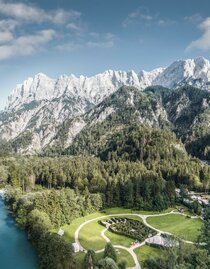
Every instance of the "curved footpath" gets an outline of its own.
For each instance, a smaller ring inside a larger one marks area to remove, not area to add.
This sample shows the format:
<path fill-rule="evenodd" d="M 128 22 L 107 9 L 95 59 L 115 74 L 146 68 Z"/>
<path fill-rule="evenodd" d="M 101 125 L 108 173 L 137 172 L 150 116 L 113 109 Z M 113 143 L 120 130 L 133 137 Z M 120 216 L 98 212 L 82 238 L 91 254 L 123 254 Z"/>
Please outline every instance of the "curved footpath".
<path fill-rule="evenodd" d="M 137 256 L 134 251 L 134 249 L 141 246 L 145 244 L 145 242 L 144 242 L 140 244 L 136 244 L 136 245 L 129 248 L 125 247 L 121 245 L 114 245 L 115 248 L 123 249 L 127 251 L 133 258 L 135 265 L 135 267 L 131 267 L 128 269 L 141 269 L 141 267 L 138 260 Z M 101 237 L 105 239 L 104 240 L 107 242 L 110 242 L 110 240 L 105 234 L 105 233 L 108 229 L 109 228 L 105 228 L 101 233 Z M 103 249 L 96 251 L 96 253 L 99 253 L 104 251 L 104 249 Z"/>
<path fill-rule="evenodd" d="M 171 211 L 171 212 L 159 214 L 147 215 L 134 213 L 120 214 L 112 214 L 106 215 L 89 220 L 86 221 L 79 226 L 75 232 L 74 239 L 75 237 L 75 242 L 79 245 L 80 251 L 86 251 L 86 250 L 81 244 L 79 240 L 79 233 L 80 231 L 85 225 L 94 221 L 109 217 L 122 216 L 137 216 L 142 219 L 144 224 L 148 227 L 158 232 L 158 234 L 165 234 L 172 235 L 171 233 L 159 230 L 147 223 L 147 218 L 149 217 L 153 217 L 164 216 L 172 214 L 187 216 L 186 214 L 178 212 L 174 212 L 174 210 Z M 135 265 L 136 266 L 129 269 L 141 269 L 141 267 L 136 254 L 133 250 L 144 245 L 146 240 L 141 243 L 135 245 L 128 248 L 121 245 L 114 245 L 115 248 L 123 249 L 129 252 L 130 254 L 133 258 Z M 107 242 L 110 242 L 110 240 L 105 234 L 105 233 L 108 229 L 109 228 L 105 228 L 101 233 L 101 237 Z M 195 244 L 194 242 L 185 240 L 181 240 L 184 242 L 190 244 Z M 97 250 L 96 253 L 99 253 L 104 251 L 104 249 L 100 249 L 102 250 Z M 193 218 L 201 218 L 197 216 Z"/>

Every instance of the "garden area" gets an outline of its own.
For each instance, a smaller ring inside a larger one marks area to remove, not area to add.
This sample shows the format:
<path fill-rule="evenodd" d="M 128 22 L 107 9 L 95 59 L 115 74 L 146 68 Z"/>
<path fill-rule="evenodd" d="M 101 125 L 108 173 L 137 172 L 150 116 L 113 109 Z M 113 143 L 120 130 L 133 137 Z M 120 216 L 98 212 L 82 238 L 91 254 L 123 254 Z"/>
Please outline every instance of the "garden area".
<path fill-rule="evenodd" d="M 124 217 L 114 217 L 104 220 L 100 220 L 102 221 L 98 222 L 105 226 L 107 225 L 108 226 L 110 231 L 118 234 L 123 235 L 138 241 L 138 242 L 142 242 L 147 238 L 152 236 L 156 234 L 156 232 L 142 223 L 141 221 Z"/>
<path fill-rule="evenodd" d="M 81 245 L 86 249 L 92 249 L 96 251 L 96 255 L 99 260 L 102 256 L 102 252 L 98 253 L 97 251 L 102 251 L 106 244 L 106 239 L 101 235 L 103 234 L 110 240 L 113 246 L 121 246 L 128 249 L 115 248 L 120 259 L 124 257 L 127 261 L 127 266 L 131 267 L 135 266 L 133 257 L 131 255 L 128 251 L 133 245 L 134 242 L 142 242 L 147 238 L 156 234 L 157 232 L 145 224 L 142 218 L 146 218 L 147 223 L 153 227 L 162 231 L 168 232 L 182 239 L 196 242 L 202 224 L 202 220 L 198 218 L 192 218 L 188 215 L 187 217 L 180 214 L 169 214 L 173 209 L 171 208 L 162 212 L 134 211 L 130 209 L 118 208 L 111 208 L 103 211 L 94 213 L 74 220 L 71 224 L 60 227 L 65 231 L 63 236 L 67 242 L 71 243 L 75 242 L 75 232 L 81 225 L 81 228 L 78 234 L 78 238 Z M 161 248 L 146 245 L 135 248 L 134 252 L 140 264 L 143 265 L 144 261 L 151 256 L 160 256 L 163 251 Z M 81 263 L 84 258 L 84 252 L 79 252 L 74 254 L 79 269 L 80 269 Z M 162 215 L 158 216 L 158 214 L 163 214 L 165 213 L 168 215 Z"/>

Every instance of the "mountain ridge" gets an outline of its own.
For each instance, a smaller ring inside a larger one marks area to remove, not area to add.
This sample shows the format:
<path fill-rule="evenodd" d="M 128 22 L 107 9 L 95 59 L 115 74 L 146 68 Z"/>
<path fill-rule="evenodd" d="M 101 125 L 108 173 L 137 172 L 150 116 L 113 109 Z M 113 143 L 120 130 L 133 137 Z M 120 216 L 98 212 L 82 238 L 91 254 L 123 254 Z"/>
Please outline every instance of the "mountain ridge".
<path fill-rule="evenodd" d="M 84 76 L 77 77 L 73 75 L 69 76 L 62 76 L 57 79 L 52 79 L 41 73 L 37 74 L 34 78 L 30 78 L 22 84 L 18 85 L 10 96 L 7 108 L 0 115 L 0 140 L 9 141 L 16 145 L 16 150 L 21 153 L 32 153 L 40 152 L 45 148 L 56 144 L 60 131 L 68 127 L 65 148 L 67 148 L 87 124 L 85 119 L 92 119 L 91 115 L 98 106 L 113 96 L 121 87 L 126 86 L 135 87 L 136 91 L 121 102 L 119 94 L 114 102 L 119 103 L 121 107 L 127 107 L 127 102 L 132 107 L 136 107 L 136 102 L 146 102 L 140 111 L 136 110 L 139 115 L 140 122 L 158 122 L 158 115 L 165 113 L 165 117 L 169 117 L 161 103 L 157 100 L 145 101 L 145 96 L 139 94 L 149 87 L 155 87 L 156 84 L 171 89 L 176 89 L 188 85 L 210 90 L 210 65 L 209 61 L 202 57 L 194 59 L 180 60 L 175 62 L 166 68 L 159 68 L 155 69 L 150 72 L 142 71 L 138 74 L 133 71 L 128 72 L 108 70 L 103 73 L 88 78 Z M 110 115 L 116 113 L 116 107 L 111 106 L 106 108 L 95 121 L 99 121 L 103 122 Z M 179 102 L 178 110 L 182 109 L 186 100 L 188 101 L 189 97 L 185 98 L 186 92 L 176 101 Z M 176 117 L 178 112 L 170 112 Z M 171 120 L 167 120 L 167 124 L 171 124 Z M 145 113 L 149 113 L 150 117 L 149 119 Z M 151 107 L 157 105 L 156 110 Z M 204 97 L 201 102 L 206 102 Z M 172 108 L 176 105 L 172 103 Z M 208 102 L 205 106 L 209 107 Z"/>
<path fill-rule="evenodd" d="M 112 93 L 120 87 L 125 85 L 130 86 L 134 86 L 142 90 L 149 86 L 153 86 L 158 85 L 170 88 L 181 87 L 183 82 L 195 86 L 210 90 L 210 85 L 205 83 L 210 81 L 210 64 L 208 60 L 203 57 L 199 57 L 194 59 L 180 60 L 174 62 L 166 68 L 159 67 L 149 71 L 145 71 L 143 70 L 138 73 L 132 70 L 130 71 L 120 71 L 108 70 L 90 77 L 81 75 L 78 77 L 72 74 L 70 76 L 62 75 L 57 79 L 53 79 L 42 73 L 35 74 L 34 78 L 30 77 L 21 84 L 18 84 L 9 96 L 5 110 L 9 110 L 20 107 L 21 103 L 26 102 L 28 103 L 34 100 L 51 100 L 60 97 L 65 93 L 72 94 L 76 94 L 80 96 L 85 95 L 93 101 L 97 101 L 97 95 L 101 93 L 103 98 Z M 101 92 L 103 91 L 108 91 L 104 96 Z M 18 105 L 17 101 L 23 101 Z M 98 102 L 103 99 L 98 98 Z"/>

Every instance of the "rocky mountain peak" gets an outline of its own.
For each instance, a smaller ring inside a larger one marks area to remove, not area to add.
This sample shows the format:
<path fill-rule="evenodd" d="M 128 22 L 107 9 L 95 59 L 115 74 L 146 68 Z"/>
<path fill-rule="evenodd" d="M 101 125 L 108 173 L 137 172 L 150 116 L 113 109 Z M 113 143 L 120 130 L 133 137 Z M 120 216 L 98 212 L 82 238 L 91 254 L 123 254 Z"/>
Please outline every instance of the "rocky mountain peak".
<path fill-rule="evenodd" d="M 148 72 L 143 70 L 137 74 L 135 71 L 120 71 L 108 70 L 102 73 L 89 77 L 82 75 L 78 77 L 72 74 L 70 76 L 62 75 L 57 79 L 53 79 L 42 73 L 37 74 L 32 78 L 30 77 L 21 84 L 17 85 L 8 98 L 8 103 L 4 112 L 0 114 L 0 139 L 10 140 L 18 139 L 30 133 L 31 144 L 30 151 L 40 150 L 47 145 L 52 144 L 58 130 L 66 122 L 73 121 L 76 129 L 71 131 L 75 134 L 75 130 L 80 131 L 85 125 L 83 120 L 77 121 L 77 117 L 81 116 L 95 107 L 99 104 L 106 98 L 116 91 L 122 86 L 133 86 L 142 92 L 146 87 L 158 85 L 169 88 L 176 88 L 181 87 L 187 84 L 201 88 L 206 90 L 210 90 L 210 64 L 208 60 L 202 57 L 197 57 L 199 58 L 176 61 L 166 68 L 157 68 Z M 99 118 L 104 120 L 108 115 L 114 111 L 113 107 L 109 107 Z M 134 96 L 132 93 L 128 100 L 124 102 L 121 106 L 127 102 L 133 106 L 134 104 Z"/>

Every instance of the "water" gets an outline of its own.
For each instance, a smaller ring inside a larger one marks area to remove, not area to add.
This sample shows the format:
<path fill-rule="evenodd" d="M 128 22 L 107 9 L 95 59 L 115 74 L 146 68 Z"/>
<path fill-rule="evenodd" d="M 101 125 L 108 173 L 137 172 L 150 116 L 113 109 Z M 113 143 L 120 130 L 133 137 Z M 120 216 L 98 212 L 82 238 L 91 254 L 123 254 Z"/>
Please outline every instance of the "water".
<path fill-rule="evenodd" d="M 15 224 L 15 222 L 5 206 L 3 201 L 0 196 L 0 269 L 37 269 L 37 262 L 35 253 L 31 245 L 27 239 L 26 233 L 18 228 Z"/>

